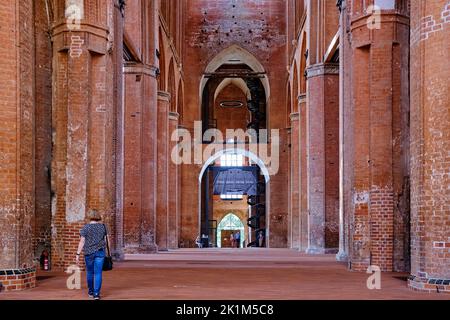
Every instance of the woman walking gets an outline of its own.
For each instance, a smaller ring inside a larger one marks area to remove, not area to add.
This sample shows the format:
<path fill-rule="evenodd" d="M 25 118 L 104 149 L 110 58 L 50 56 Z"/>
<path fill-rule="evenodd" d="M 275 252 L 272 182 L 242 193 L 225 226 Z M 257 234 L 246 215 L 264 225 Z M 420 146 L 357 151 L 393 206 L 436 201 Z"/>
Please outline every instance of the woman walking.
<path fill-rule="evenodd" d="M 79 258 L 82 250 L 84 251 L 87 279 L 88 293 L 89 297 L 99 300 L 100 298 L 100 292 L 102 284 L 102 273 L 105 256 L 106 241 L 109 241 L 106 226 L 101 221 L 101 216 L 99 212 L 95 210 L 90 210 L 88 216 L 90 222 L 83 227 L 80 232 L 80 236 L 81 236 L 76 256 L 76 261 L 79 265 Z"/>

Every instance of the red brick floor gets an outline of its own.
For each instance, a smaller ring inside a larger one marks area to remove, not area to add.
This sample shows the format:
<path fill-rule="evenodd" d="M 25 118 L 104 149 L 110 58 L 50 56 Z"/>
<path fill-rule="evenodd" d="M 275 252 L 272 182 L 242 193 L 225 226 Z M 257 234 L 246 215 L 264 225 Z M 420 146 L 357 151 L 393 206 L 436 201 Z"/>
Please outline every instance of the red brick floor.
<path fill-rule="evenodd" d="M 383 273 L 381 277 L 381 290 L 368 290 L 365 284 L 369 274 L 347 271 L 346 264 L 336 262 L 333 255 L 305 255 L 293 250 L 283 249 L 253 249 L 181 249 L 153 255 L 138 256 L 128 255 L 125 262 L 116 262 L 114 270 L 104 273 L 104 281 L 102 293 L 104 299 L 181 299 L 185 300 L 196 299 L 232 300 L 241 299 L 255 300 L 266 299 L 404 299 L 450 299 L 450 295 L 421 293 L 409 290 L 406 285 L 407 274 L 397 273 Z M 67 290 L 66 285 L 67 275 L 61 272 L 40 273 L 38 277 L 38 287 L 22 292 L 0 293 L 0 299 L 87 299 L 83 272 L 82 279 L 82 290 Z"/>

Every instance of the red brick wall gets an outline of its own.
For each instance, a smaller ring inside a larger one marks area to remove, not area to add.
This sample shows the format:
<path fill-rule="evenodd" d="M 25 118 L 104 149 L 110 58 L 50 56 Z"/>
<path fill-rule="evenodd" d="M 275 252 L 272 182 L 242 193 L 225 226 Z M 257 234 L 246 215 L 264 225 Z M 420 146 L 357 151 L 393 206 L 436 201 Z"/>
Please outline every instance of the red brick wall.
<path fill-rule="evenodd" d="M 431 279 L 450 279 L 450 230 L 449 226 L 450 218 L 448 200 L 449 173 L 450 169 L 448 151 L 450 150 L 449 107 L 448 75 L 450 71 L 449 63 L 443 63 L 448 60 L 448 53 L 450 48 L 448 39 L 449 27 L 450 4 L 444 0 L 425 2 L 414 0 L 411 3 L 411 168 L 411 273 L 415 278 L 410 282 L 410 286 L 421 290 L 435 290 L 440 288 L 434 283 L 430 283 Z"/>
<path fill-rule="evenodd" d="M 4 270 L 0 271 L 0 291 L 18 291 L 36 287 L 36 269 L 16 269 L 14 270 Z"/>
<path fill-rule="evenodd" d="M 240 89 L 233 85 L 229 85 L 223 89 L 216 99 L 214 107 L 214 117 L 217 121 L 217 129 L 221 131 L 225 136 L 226 132 L 226 129 L 241 129 L 245 131 L 250 118 L 246 103 L 247 99 L 244 93 Z M 224 108 L 220 106 L 220 103 L 224 101 L 230 101 L 235 100 L 243 102 L 243 106 L 239 108 Z"/>
<path fill-rule="evenodd" d="M 0 77 L 0 83 L 2 90 L 0 94 L 1 106 L 0 120 L 2 124 L 0 130 L 0 183 L 2 187 L 0 199 L 0 232 L 2 236 L 0 248 L 0 269 L 31 267 L 33 254 L 32 241 L 33 234 L 34 206 L 34 118 L 35 114 L 34 105 L 34 32 L 33 9 L 32 1 L 22 1 L 19 6 L 16 1 L 4 1 L 0 6 L 0 10 L 5 27 L 0 30 L 0 38 L 2 42 L 0 65 L 3 71 Z"/>

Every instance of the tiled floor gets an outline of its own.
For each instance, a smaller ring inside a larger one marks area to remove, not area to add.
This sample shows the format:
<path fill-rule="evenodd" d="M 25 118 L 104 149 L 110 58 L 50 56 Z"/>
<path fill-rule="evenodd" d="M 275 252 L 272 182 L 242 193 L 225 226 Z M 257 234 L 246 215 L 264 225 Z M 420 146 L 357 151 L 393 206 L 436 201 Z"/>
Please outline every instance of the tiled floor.
<path fill-rule="evenodd" d="M 289 249 L 252 249 L 181 249 L 153 255 L 138 256 L 128 255 L 125 262 L 116 262 L 113 271 L 105 272 L 102 294 L 104 299 L 212 299 L 216 300 L 309 299 L 450 299 L 450 295 L 420 293 L 409 290 L 406 285 L 407 274 L 385 273 L 381 274 L 381 290 L 368 290 L 366 284 L 369 274 L 347 271 L 346 264 L 336 262 L 333 255 L 306 255 Z M 83 272 L 82 276 L 82 290 L 68 290 L 66 286 L 67 274 L 60 272 L 41 273 L 38 279 L 38 287 L 24 292 L 0 293 L 0 299 L 87 299 Z"/>

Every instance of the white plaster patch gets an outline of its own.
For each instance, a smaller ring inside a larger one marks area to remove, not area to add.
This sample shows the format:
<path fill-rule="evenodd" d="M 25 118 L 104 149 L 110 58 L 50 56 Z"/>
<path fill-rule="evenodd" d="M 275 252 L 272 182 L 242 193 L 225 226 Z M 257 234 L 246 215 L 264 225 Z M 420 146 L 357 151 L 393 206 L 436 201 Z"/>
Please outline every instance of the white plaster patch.
<path fill-rule="evenodd" d="M 442 241 L 434 241 L 433 244 L 433 248 L 436 249 L 445 249 L 446 247 L 446 243 Z"/>
<path fill-rule="evenodd" d="M 51 212 L 52 216 L 55 216 L 56 215 L 57 207 L 57 197 L 55 196 L 53 196 L 51 202 Z"/>
<path fill-rule="evenodd" d="M 365 191 L 361 192 L 355 193 L 354 198 L 354 204 L 365 204 L 369 203 L 370 195 L 371 194 L 367 191 Z"/>

